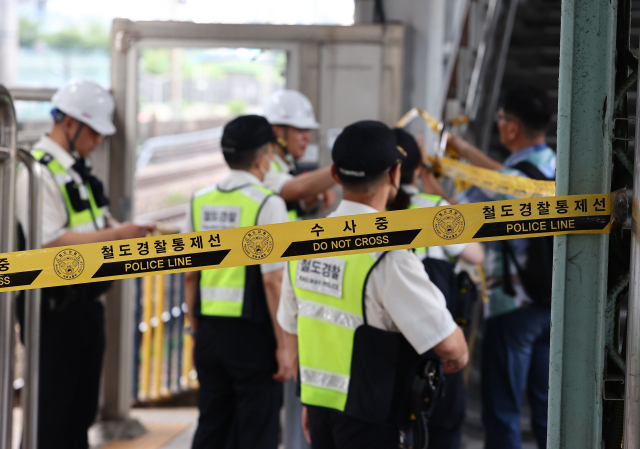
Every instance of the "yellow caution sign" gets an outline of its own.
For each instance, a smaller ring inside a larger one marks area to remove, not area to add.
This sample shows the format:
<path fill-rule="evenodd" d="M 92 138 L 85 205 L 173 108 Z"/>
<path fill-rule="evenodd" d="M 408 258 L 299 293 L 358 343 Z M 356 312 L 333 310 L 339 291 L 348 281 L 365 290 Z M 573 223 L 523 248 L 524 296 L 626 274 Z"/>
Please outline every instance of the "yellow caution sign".
<path fill-rule="evenodd" d="M 435 174 L 445 175 L 459 182 L 484 188 L 489 190 L 518 198 L 530 198 L 550 196 L 555 195 L 555 181 L 532 180 L 524 177 L 509 175 L 495 171 L 473 166 L 449 157 L 438 157 L 428 156 L 428 160 L 432 165 Z M 419 108 L 413 108 L 404 115 L 395 125 L 400 128 L 404 127 L 415 118 L 421 116 L 428 126 L 437 136 L 438 146 L 444 155 L 448 135 L 443 124 L 425 111 Z M 469 123 L 469 119 L 463 116 L 453 118 L 450 122 L 452 126 Z"/>
<path fill-rule="evenodd" d="M 269 225 L 160 236 L 0 254 L 0 291 L 50 287 L 168 273 L 276 262 L 341 255 L 484 241 L 566 234 L 595 233 L 608 233 L 616 209 L 626 210 L 624 205 L 615 208 L 612 194 L 592 194 L 535 199 L 500 201 L 336 217 Z"/>

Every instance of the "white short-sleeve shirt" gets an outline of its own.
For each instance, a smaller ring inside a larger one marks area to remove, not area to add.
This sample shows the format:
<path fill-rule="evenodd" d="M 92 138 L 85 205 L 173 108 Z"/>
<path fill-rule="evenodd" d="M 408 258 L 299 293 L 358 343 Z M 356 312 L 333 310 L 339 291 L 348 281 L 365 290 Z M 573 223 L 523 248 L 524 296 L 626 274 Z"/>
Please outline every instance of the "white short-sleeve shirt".
<path fill-rule="evenodd" d="M 389 252 L 372 270 L 365 288 L 365 308 L 368 324 L 374 327 L 389 331 L 400 332 L 404 335 L 418 353 L 422 354 L 441 342 L 455 331 L 457 326 L 446 307 L 446 302 L 442 293 L 429 279 L 419 259 L 409 250 L 398 250 Z M 297 334 L 297 319 L 298 303 L 291 284 L 290 275 L 284 275 L 277 318 L 282 328 L 290 334 Z M 372 208 L 359 203 L 343 200 L 331 216 L 340 216 L 379 212 Z"/>
<path fill-rule="evenodd" d="M 427 256 L 436 259 L 445 260 L 449 260 L 449 258 L 457 258 L 465 250 L 468 244 L 463 243 L 461 244 L 455 244 L 443 246 L 435 246 L 427 248 Z M 408 184 L 404 184 L 400 187 L 410 196 L 418 195 L 420 192 L 416 186 Z M 436 204 L 436 203 L 425 205 L 425 207 L 447 206 L 451 204 L 443 198 Z"/>
<path fill-rule="evenodd" d="M 271 195 L 266 200 L 257 217 L 257 225 L 263 225 L 288 222 L 286 205 L 283 199 L 277 195 Z M 216 186 L 223 190 L 232 190 L 249 184 L 263 186 L 263 183 L 256 177 L 248 171 L 231 169 L 229 175 Z M 274 262 L 276 263 L 262 264 L 260 266 L 262 274 L 285 268 L 286 262 Z M 188 212 L 186 221 L 184 227 L 184 232 L 194 232 L 192 216 L 192 203 L 190 202 L 188 206 Z"/>
<path fill-rule="evenodd" d="M 68 220 L 68 211 L 60 189 L 52 173 L 45 168 L 41 182 L 42 209 L 41 232 L 42 244 L 45 245 L 56 240 L 65 233 L 70 231 L 66 227 Z M 26 235 L 28 235 L 29 223 L 29 176 L 27 170 L 23 168 L 18 171 L 16 182 L 16 216 Z M 58 161 L 62 167 L 68 171 L 76 183 L 82 184 L 82 177 L 71 168 L 75 163 L 74 157 L 67 151 L 47 136 L 43 136 L 34 146 L 34 149 L 42 150 L 48 153 Z M 104 228 L 104 218 L 99 217 L 98 228 Z"/>
<path fill-rule="evenodd" d="M 265 187 L 279 194 L 282 190 L 285 184 L 295 177 L 290 172 L 279 172 L 271 168 L 266 174 L 263 183 Z M 292 169 L 288 162 L 279 156 L 279 154 L 275 154 L 274 159 L 278 165 Z"/>

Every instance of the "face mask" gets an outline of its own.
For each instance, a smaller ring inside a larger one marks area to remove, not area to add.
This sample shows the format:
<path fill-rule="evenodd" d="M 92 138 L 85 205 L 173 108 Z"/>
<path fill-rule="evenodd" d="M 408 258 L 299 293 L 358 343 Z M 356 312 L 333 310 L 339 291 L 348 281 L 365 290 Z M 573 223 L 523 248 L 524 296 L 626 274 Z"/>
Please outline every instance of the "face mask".
<path fill-rule="evenodd" d="M 272 160 L 272 158 L 269 158 L 265 155 L 262 160 L 266 160 L 266 168 L 264 168 L 264 164 L 261 163 L 259 167 L 259 169 L 263 175 L 266 175 L 268 172 L 271 166 Z"/>

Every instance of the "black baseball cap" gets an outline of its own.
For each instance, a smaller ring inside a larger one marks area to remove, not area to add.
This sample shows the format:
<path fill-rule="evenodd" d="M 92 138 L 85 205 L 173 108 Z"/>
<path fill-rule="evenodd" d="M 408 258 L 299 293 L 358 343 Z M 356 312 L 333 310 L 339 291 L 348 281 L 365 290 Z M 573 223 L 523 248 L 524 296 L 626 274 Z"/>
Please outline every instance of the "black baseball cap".
<path fill-rule="evenodd" d="M 382 122 L 370 120 L 357 122 L 345 127 L 334 143 L 332 154 L 332 158 L 337 170 L 340 175 L 357 179 L 366 179 L 374 177 L 393 165 L 399 160 L 403 160 L 406 154 L 404 150 L 398 146 L 394 132 Z"/>
<path fill-rule="evenodd" d="M 224 128 L 221 140 L 221 145 L 223 152 L 229 153 L 233 153 L 254 150 L 270 142 L 276 142 L 276 137 L 269 122 L 264 117 L 256 115 L 245 115 L 237 118 L 226 124 Z"/>
<path fill-rule="evenodd" d="M 395 128 L 393 131 L 395 135 L 398 145 L 406 151 L 406 157 L 402 163 L 403 171 L 408 170 L 415 170 L 420 163 L 422 158 L 420 149 L 416 140 L 410 133 L 401 128 Z"/>

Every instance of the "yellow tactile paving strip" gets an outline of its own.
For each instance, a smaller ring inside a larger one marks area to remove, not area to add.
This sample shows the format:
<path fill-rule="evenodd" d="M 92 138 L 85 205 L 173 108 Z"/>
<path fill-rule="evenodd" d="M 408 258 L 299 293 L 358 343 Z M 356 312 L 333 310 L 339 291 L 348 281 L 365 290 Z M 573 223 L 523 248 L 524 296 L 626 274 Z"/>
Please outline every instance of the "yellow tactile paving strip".
<path fill-rule="evenodd" d="M 145 422 L 144 425 L 148 432 L 139 438 L 127 440 L 119 440 L 113 441 L 101 447 L 101 449 L 159 449 L 189 427 L 189 423 L 163 423 Z"/>

